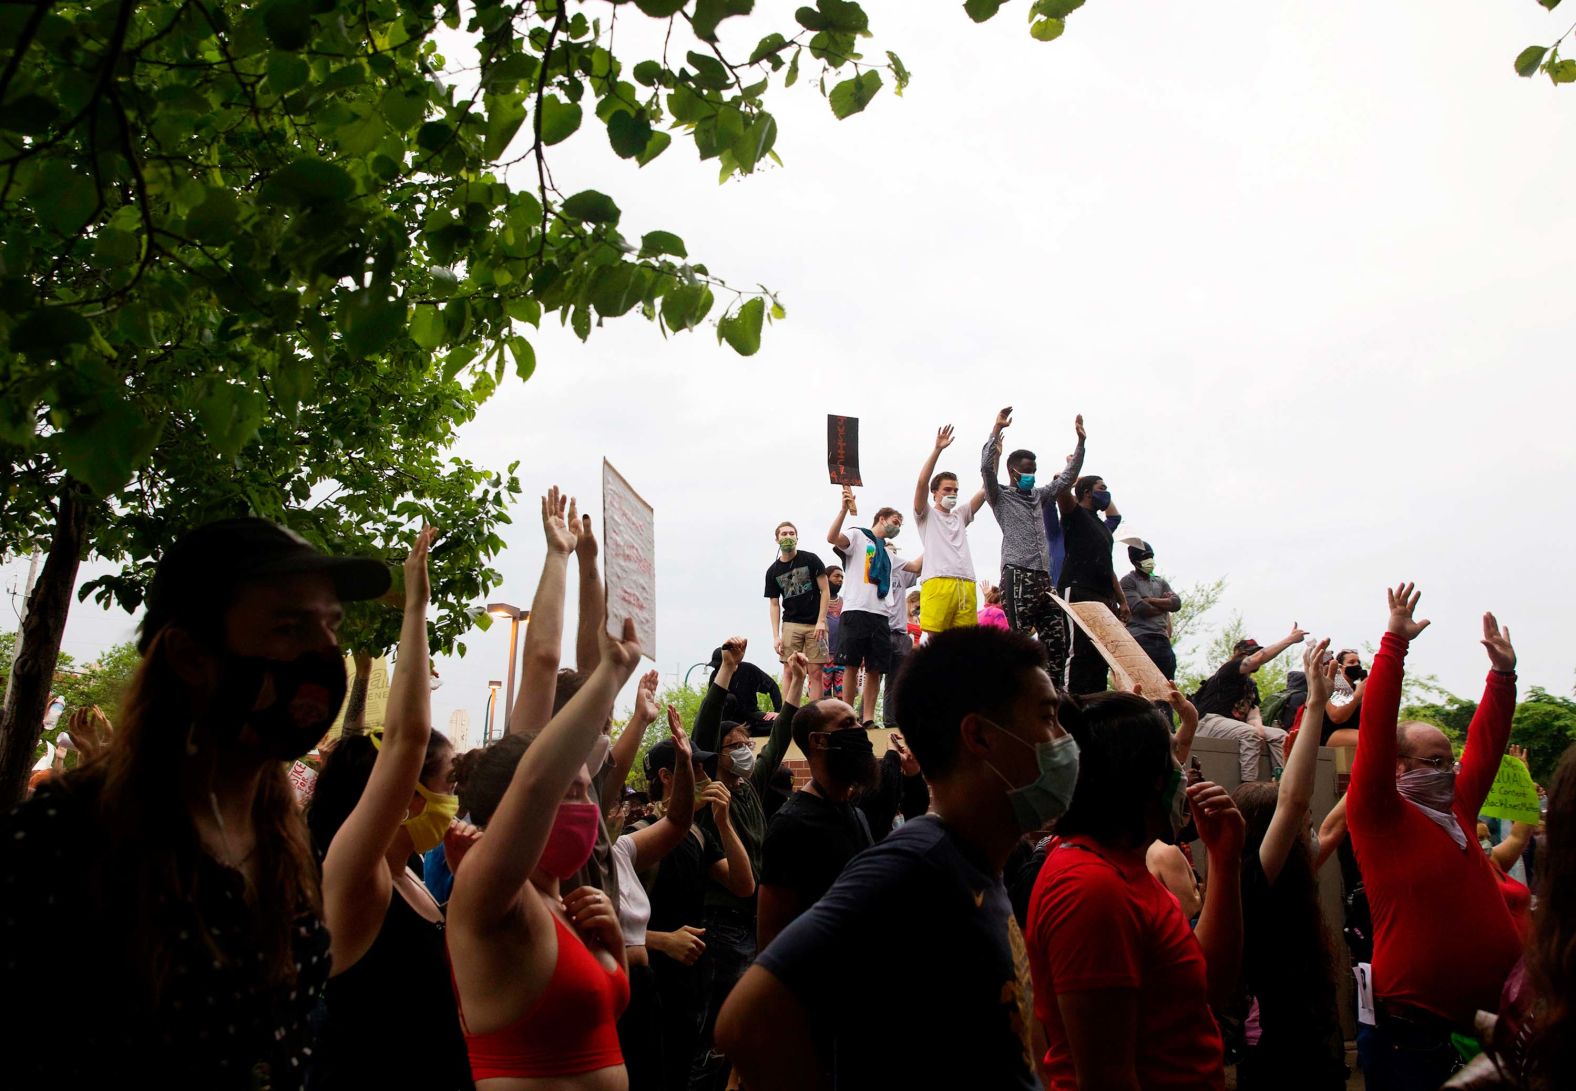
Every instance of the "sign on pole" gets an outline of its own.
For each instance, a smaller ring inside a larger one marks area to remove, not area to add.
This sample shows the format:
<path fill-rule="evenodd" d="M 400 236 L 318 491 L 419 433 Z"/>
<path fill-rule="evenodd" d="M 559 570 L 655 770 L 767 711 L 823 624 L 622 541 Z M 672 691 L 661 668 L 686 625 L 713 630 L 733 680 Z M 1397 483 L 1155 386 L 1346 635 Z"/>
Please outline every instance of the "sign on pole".
<path fill-rule="evenodd" d="M 831 483 L 848 486 L 862 486 L 859 467 L 858 444 L 858 418 L 829 414 L 827 419 L 828 445 L 828 464 Z"/>
<path fill-rule="evenodd" d="M 615 637 L 622 637 L 624 618 L 633 619 L 642 654 L 656 660 L 654 511 L 604 457 L 603 470 L 604 509 L 603 514 L 605 576 L 608 632 Z"/>

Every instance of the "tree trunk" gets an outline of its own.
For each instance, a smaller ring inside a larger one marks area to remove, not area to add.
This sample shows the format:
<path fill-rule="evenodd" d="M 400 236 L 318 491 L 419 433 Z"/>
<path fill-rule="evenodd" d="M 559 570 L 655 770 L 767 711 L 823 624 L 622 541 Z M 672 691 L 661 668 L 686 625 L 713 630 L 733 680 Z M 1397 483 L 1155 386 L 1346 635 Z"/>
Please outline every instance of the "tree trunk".
<path fill-rule="evenodd" d="M 367 653 L 357 650 L 354 654 L 355 675 L 346 699 L 346 712 L 342 730 L 344 736 L 365 734 L 364 720 L 373 658 Z"/>
<path fill-rule="evenodd" d="M 80 485 L 67 478 L 59 496 L 54 532 L 41 574 L 28 600 L 17 642 L 17 655 L 0 710 L 0 806 L 7 808 L 25 797 L 27 782 L 52 686 L 66 620 L 87 533 L 90 500 Z"/>

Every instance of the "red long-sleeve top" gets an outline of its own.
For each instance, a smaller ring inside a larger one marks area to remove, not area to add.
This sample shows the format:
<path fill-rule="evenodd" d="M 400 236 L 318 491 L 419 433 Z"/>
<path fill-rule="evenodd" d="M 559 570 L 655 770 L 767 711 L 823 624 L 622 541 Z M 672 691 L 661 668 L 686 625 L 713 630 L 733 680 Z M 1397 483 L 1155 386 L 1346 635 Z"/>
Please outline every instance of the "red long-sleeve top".
<path fill-rule="evenodd" d="M 1515 676 L 1491 673 L 1469 731 L 1456 784 L 1453 812 L 1468 842 L 1464 852 L 1442 828 L 1399 795 L 1396 788 L 1396 736 L 1406 639 L 1387 632 L 1375 657 L 1365 693 L 1347 801 L 1348 827 L 1365 884 L 1374 924 L 1373 980 L 1376 997 L 1425 1009 L 1466 1027 L 1477 1009 L 1496 1010 L 1501 988 L 1521 953 L 1517 932 L 1489 860 L 1475 843 L 1476 818 L 1494 779 L 1509 736 L 1515 700 Z"/>

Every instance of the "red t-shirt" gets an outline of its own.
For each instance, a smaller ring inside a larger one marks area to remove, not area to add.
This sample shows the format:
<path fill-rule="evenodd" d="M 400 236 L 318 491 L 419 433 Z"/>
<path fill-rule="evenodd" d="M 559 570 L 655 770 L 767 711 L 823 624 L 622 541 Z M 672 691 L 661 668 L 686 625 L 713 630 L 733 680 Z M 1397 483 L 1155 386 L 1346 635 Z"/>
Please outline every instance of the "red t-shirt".
<path fill-rule="evenodd" d="M 1477 1010 L 1495 1010 L 1504 982 L 1521 955 L 1521 943 L 1492 865 L 1475 840 L 1476 819 L 1498 770 L 1510 731 L 1515 702 L 1515 678 L 1491 672 L 1469 730 L 1455 787 L 1453 812 L 1466 840 L 1465 849 L 1396 791 L 1397 729 L 1406 640 L 1387 632 L 1374 659 L 1360 715 L 1359 737 L 1347 799 L 1348 828 L 1367 892 L 1374 925 L 1373 985 L 1376 998 L 1423 1008 L 1466 1028 Z"/>
<path fill-rule="evenodd" d="M 1203 951 L 1173 895 L 1147 871 L 1143 850 L 1111 850 L 1079 836 L 1057 842 L 1039 873 L 1031 895 L 1027 935 L 1036 1013 L 1049 1042 L 1045 1060 L 1051 1091 L 1077 1091 L 1077 1077 L 1056 998 L 1058 993 L 1131 988 L 1139 992 L 1136 1065 L 1139 1084 L 1145 1088 L 1224 1088 L 1223 1041 L 1207 1001 L 1207 970 Z"/>

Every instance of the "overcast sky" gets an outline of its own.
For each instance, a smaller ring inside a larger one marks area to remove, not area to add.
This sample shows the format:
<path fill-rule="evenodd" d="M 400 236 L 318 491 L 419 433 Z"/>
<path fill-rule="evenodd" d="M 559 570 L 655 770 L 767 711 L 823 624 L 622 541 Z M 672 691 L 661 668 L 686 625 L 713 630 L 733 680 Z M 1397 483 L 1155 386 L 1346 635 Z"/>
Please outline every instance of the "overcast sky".
<path fill-rule="evenodd" d="M 1376 643 L 1385 626 L 1385 583 L 1414 578 L 1434 627 L 1417 642 L 1410 665 L 1475 698 L 1487 663 L 1478 641 L 1485 608 L 1512 626 L 1524 685 L 1569 692 L 1574 677 L 1562 559 L 1573 531 L 1569 283 L 1576 90 L 1515 77 L 1510 61 L 1526 44 L 1551 41 L 1567 26 L 1530 1 L 1485 6 L 1463 0 L 1336 1 L 1320 6 L 1092 2 L 1072 15 L 1063 39 L 1043 45 L 1028 38 L 1021 1 L 979 27 L 955 4 L 871 0 L 872 56 L 895 49 L 915 76 L 902 99 L 887 85 L 864 114 L 838 123 L 808 77 L 772 100 L 785 165 L 724 186 L 682 139 L 643 171 L 617 158 L 590 129 L 555 150 L 555 176 L 564 193 L 595 186 L 620 202 L 625 236 L 667 228 L 718 276 L 775 289 L 789 311 L 750 360 L 716 344 L 713 327 L 667 340 L 636 315 L 611 322 L 582 345 L 555 325 L 531 332 L 540 364 L 530 383 L 506 382 L 464 433 L 458 453 L 495 468 L 519 458 L 524 486 L 495 598 L 529 606 L 544 552 L 535 497 L 555 482 L 580 497 L 600 523 L 600 459 L 606 455 L 656 508 L 660 670 L 677 676 L 731 632 L 749 637 L 752 660 L 772 666 L 763 578 L 777 521 L 790 518 L 818 554 L 839 493 L 825 478 L 824 415 L 833 411 L 861 418 L 862 512 L 908 504 L 937 425 L 955 423 L 959 440 L 940 462 L 970 485 L 996 408 L 1017 407 L 1007 444 L 1035 448 L 1049 472 L 1071 448 L 1074 413 L 1088 421 L 1088 471 L 1104 475 L 1130 528 L 1155 544 L 1160 569 L 1179 585 L 1226 576 L 1220 623 L 1236 610 L 1265 644 L 1296 622 L 1341 644 Z M 504 676 L 508 626 L 472 636 L 467 658 L 442 660 L 433 722 L 464 706 L 478 728 L 487 680 Z M 64 648 L 81 659 L 132 633 L 132 618 L 76 606 Z M 761 16 L 723 26 L 735 54 L 790 18 L 794 3 L 761 0 Z M 987 509 L 971 534 L 979 575 L 994 579 L 1000 536 Z M 616 41 L 626 66 L 648 55 L 629 6 Z M 8 590 L 26 566 L 3 569 Z"/>

